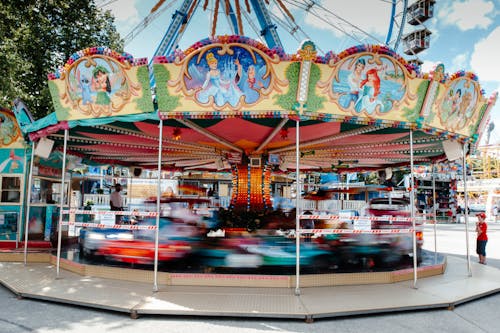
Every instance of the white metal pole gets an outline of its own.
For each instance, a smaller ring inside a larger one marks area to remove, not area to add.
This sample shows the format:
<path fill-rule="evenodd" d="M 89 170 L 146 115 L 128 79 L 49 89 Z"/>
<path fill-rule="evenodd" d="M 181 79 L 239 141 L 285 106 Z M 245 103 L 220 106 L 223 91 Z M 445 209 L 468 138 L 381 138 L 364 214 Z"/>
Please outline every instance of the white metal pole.
<path fill-rule="evenodd" d="M 464 217 L 465 223 L 466 245 L 467 267 L 468 272 L 468 276 L 471 277 L 472 275 L 470 255 L 469 246 L 469 229 L 468 231 L 469 221 L 468 199 L 467 182 L 467 166 L 466 159 L 467 145 L 465 142 L 463 145 L 462 168 L 463 172 L 464 192 Z"/>
<path fill-rule="evenodd" d="M 22 203 L 24 203 L 25 198 L 28 191 L 26 187 L 26 183 L 27 182 L 23 181 L 23 186 L 21 194 L 21 206 L 19 209 L 17 221 L 16 226 L 16 243 L 15 248 L 18 249 L 21 235 L 20 231 L 22 228 L 21 222 L 22 220 L 23 207 Z M 24 178 L 26 181 L 27 165 L 27 150 L 25 145 L 24 150 L 24 157 L 23 172 Z"/>
<path fill-rule="evenodd" d="M 434 231 L 434 262 L 436 265 L 437 261 L 437 220 L 436 215 L 437 211 L 436 202 L 436 196 L 435 175 L 435 165 L 433 162 L 432 167 L 432 186 L 433 206 L 433 211 Z"/>
<path fill-rule="evenodd" d="M 414 130 L 410 129 L 410 166 L 411 170 L 410 175 L 410 187 L 411 185 L 410 197 L 411 217 L 413 230 L 412 234 L 413 248 L 413 271 L 414 275 L 413 284 L 413 288 L 417 288 L 417 253 L 416 234 L 415 211 L 415 200 L 414 177 L 414 167 L 413 144 L 413 131 Z"/>
<path fill-rule="evenodd" d="M 30 169 L 28 181 L 28 187 L 26 195 L 26 202 L 27 204 L 25 220 L 24 245 L 24 265 L 28 264 L 27 263 L 27 253 L 28 239 L 29 223 L 29 219 L 31 204 L 32 181 L 33 177 L 34 154 L 35 150 L 35 144 L 33 141 L 31 147 L 31 152 Z"/>
<path fill-rule="evenodd" d="M 296 123 L 296 228 L 295 232 L 296 236 L 296 280 L 295 295 L 300 297 L 300 239 L 301 235 L 299 229 L 300 231 L 301 198 L 300 175 L 300 154 L 299 150 L 300 136 L 300 131 L 299 124 L 300 120 L 297 120 Z"/>
<path fill-rule="evenodd" d="M 159 138 L 158 159 L 158 163 L 157 167 L 158 171 L 157 180 L 157 192 L 156 219 L 155 242 L 154 269 L 154 286 L 153 291 L 156 292 L 158 291 L 158 261 L 159 239 L 159 229 L 160 213 L 161 191 L 161 176 L 162 154 L 163 132 L 163 121 L 164 120 L 160 119 L 159 126 Z"/>
<path fill-rule="evenodd" d="M 61 191 L 60 204 L 59 214 L 58 231 L 57 257 L 56 278 L 59 278 L 60 268 L 61 245 L 62 237 L 62 221 L 65 193 L 65 185 L 66 163 L 66 153 L 67 149 L 68 131 L 69 130 L 65 129 L 64 134 L 63 158 L 62 163 Z"/>

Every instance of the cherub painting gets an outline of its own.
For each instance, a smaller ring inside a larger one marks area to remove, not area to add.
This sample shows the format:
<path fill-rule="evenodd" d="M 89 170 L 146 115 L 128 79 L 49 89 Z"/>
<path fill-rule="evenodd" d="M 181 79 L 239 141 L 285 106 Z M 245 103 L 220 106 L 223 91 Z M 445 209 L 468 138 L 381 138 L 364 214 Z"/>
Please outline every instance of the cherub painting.
<path fill-rule="evenodd" d="M 354 114 L 361 114 L 372 115 L 376 113 L 388 113 L 393 107 L 393 106 L 401 101 L 405 94 L 404 84 L 405 80 L 404 72 L 392 61 L 387 58 L 374 55 L 362 55 L 349 58 L 339 65 L 338 69 L 335 73 L 330 86 L 330 96 L 337 101 L 340 107 L 346 110 L 350 110 Z M 325 86 L 325 82 L 320 85 Z"/>
<path fill-rule="evenodd" d="M 14 119 L 10 117 L 7 113 L 0 113 L 0 147 L 4 146 L 8 146 L 14 142 L 19 136 L 19 129 L 16 125 Z"/>
<path fill-rule="evenodd" d="M 110 116 L 122 109 L 132 95 L 137 95 L 140 88 L 129 81 L 124 66 L 113 59 L 101 56 L 102 57 L 85 57 L 70 70 L 68 83 L 69 87 L 69 97 L 74 108 L 87 115 L 91 115 L 95 117 L 102 116 Z"/>
<path fill-rule="evenodd" d="M 18 173 L 23 172 L 23 165 L 22 150 L 18 149 L 11 149 L 7 156 L 7 150 L 3 149 L 5 150 L 0 150 L 0 160 L 3 160 L 0 164 L 0 173 Z"/>
<path fill-rule="evenodd" d="M 452 83 L 446 92 L 445 96 L 442 100 L 441 105 L 441 109 L 439 113 L 439 117 L 442 125 L 448 130 L 455 131 L 465 128 L 467 124 L 473 115 L 475 102 L 476 104 L 477 96 L 474 84 L 466 79 L 459 79 Z"/>
<path fill-rule="evenodd" d="M 468 120 L 471 116 L 472 110 L 472 105 L 471 105 L 473 97 L 471 92 L 467 90 L 464 94 L 458 107 L 458 112 L 457 116 L 458 120 L 456 125 L 457 129 L 464 128 Z"/>
<path fill-rule="evenodd" d="M 266 71 L 266 64 L 260 55 L 253 54 L 253 58 L 248 51 L 241 48 L 235 47 L 235 52 L 221 55 L 211 50 L 207 52 L 201 57 L 194 57 L 188 62 L 187 74 L 184 79 L 187 90 L 195 91 L 194 97 L 199 103 L 221 107 L 227 104 L 235 108 L 239 107 L 241 103 L 251 104 L 257 102 L 262 95 L 262 90 L 268 88 L 270 81 L 269 77 L 264 78 Z"/>
<path fill-rule="evenodd" d="M 75 69 L 76 83 L 73 87 L 73 91 L 77 92 L 80 102 L 83 106 L 92 104 L 99 105 L 109 105 L 111 102 L 111 96 L 121 89 L 120 79 L 122 76 L 120 71 L 118 70 L 113 71 L 112 67 L 103 63 L 95 63 L 95 66 L 89 67 L 80 65 Z"/>
<path fill-rule="evenodd" d="M 217 106 L 221 106 L 228 103 L 234 106 L 238 103 L 242 93 L 236 83 L 235 75 L 236 73 L 235 68 L 231 67 L 227 62 L 222 66 L 223 70 L 222 73 L 218 66 L 218 61 L 212 52 L 206 55 L 206 62 L 208 65 L 209 69 L 206 73 L 202 86 L 197 88 L 196 96 L 199 102 L 205 104 L 209 102 L 212 97 Z M 190 68 L 194 74 L 199 68 L 193 65 Z"/>
<path fill-rule="evenodd" d="M 359 86 L 359 95 L 354 107 L 357 112 L 362 112 L 364 109 L 368 114 L 372 114 L 378 106 L 380 111 L 384 112 L 385 106 L 382 99 L 379 99 L 380 93 L 380 78 L 378 74 L 378 69 L 372 68 L 366 72 L 366 78 L 362 80 Z"/>
<path fill-rule="evenodd" d="M 356 103 L 359 98 L 359 91 L 360 85 L 364 78 L 364 70 L 366 66 L 366 63 L 364 59 L 361 58 L 356 61 L 354 68 L 351 73 L 347 77 L 347 83 L 349 87 L 349 91 L 341 95 L 339 99 L 339 103 L 343 108 L 348 108 L 352 102 Z"/>
<path fill-rule="evenodd" d="M 81 72 L 78 68 L 77 71 L 77 79 L 79 87 L 81 91 L 82 101 L 82 105 L 85 105 L 93 102 L 91 96 L 91 79 L 86 76 L 87 75 L 81 74 Z"/>
<path fill-rule="evenodd" d="M 270 80 L 268 76 L 265 80 L 264 78 L 266 67 L 264 66 L 257 66 L 253 64 L 246 65 L 242 60 L 236 59 L 235 63 L 237 67 L 237 83 L 242 92 L 245 97 L 245 102 L 248 104 L 255 103 L 260 97 L 261 89 L 268 88 Z"/>
<path fill-rule="evenodd" d="M 110 95 L 112 91 L 112 81 L 110 78 L 110 71 L 103 66 L 99 65 L 94 68 L 92 72 L 91 89 L 96 92 L 95 104 L 102 105 L 109 105 L 111 102 Z"/>
<path fill-rule="evenodd" d="M 433 81 L 435 81 L 440 82 L 444 80 L 445 76 L 444 70 L 444 65 L 442 64 L 437 64 L 437 65 L 434 70 L 434 71 L 431 72 Z"/>

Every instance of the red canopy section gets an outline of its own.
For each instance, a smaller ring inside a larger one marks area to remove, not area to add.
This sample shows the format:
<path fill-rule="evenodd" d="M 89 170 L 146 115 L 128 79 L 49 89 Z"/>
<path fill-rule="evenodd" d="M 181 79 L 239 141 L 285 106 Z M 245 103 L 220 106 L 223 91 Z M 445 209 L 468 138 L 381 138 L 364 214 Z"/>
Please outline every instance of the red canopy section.
<path fill-rule="evenodd" d="M 264 165 L 274 155 L 279 157 L 278 163 L 282 168 L 295 169 L 296 120 L 227 118 L 216 120 L 184 119 L 180 121 L 173 119 L 163 121 L 163 148 L 162 159 L 164 168 L 181 169 L 230 169 L 230 164 L 239 163 L 246 157 L 258 156 Z M 409 129 L 376 127 L 345 123 L 338 123 L 315 121 L 301 121 L 300 126 L 301 167 L 305 169 L 331 171 L 333 167 L 364 169 L 381 168 L 393 165 L 400 165 L 409 162 Z M 91 128 L 74 127 L 70 129 L 68 149 L 82 154 L 95 162 L 142 166 L 148 168 L 155 168 L 158 160 L 159 130 L 159 122 L 152 120 L 128 123 L 116 122 Z M 443 157 L 442 139 L 416 130 L 413 144 L 415 160 L 421 162 L 430 162 L 434 159 Z M 62 143 L 63 134 L 53 134 L 49 137 Z M 281 125 L 280 131 L 275 130 Z"/>

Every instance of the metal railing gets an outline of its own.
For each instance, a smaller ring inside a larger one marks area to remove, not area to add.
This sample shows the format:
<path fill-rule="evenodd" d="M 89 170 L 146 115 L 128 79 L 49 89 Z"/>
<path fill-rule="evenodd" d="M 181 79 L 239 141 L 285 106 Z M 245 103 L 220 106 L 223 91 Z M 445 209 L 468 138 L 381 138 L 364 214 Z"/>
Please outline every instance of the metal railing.
<path fill-rule="evenodd" d="M 110 204 L 109 194 L 84 194 L 83 203 L 91 202 L 94 204 L 92 205 L 101 206 L 109 206 Z M 128 206 L 128 197 L 123 195 L 122 196 L 122 201 L 124 206 Z"/>
<path fill-rule="evenodd" d="M 318 201 L 310 200 L 301 200 L 301 210 L 323 211 L 328 212 L 344 210 L 354 210 L 360 212 L 367 206 L 367 202 L 363 200 L 322 200 Z M 91 200 L 96 207 L 109 207 L 109 194 L 84 194 L 83 200 L 84 204 Z M 216 198 L 212 197 L 209 198 L 211 202 L 209 206 L 228 208 L 230 205 L 231 198 L 228 196 L 221 196 Z M 289 207 L 295 207 L 295 199 L 280 198 L 280 204 Z M 128 197 L 122 195 L 124 207 L 128 207 L 133 204 Z"/>

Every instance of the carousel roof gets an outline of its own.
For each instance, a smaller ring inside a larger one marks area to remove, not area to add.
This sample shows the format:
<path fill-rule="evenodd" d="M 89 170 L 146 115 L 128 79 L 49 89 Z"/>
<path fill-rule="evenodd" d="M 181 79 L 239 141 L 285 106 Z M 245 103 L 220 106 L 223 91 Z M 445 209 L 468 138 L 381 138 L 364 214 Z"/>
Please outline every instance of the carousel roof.
<path fill-rule="evenodd" d="M 324 57 L 317 57 L 313 43 L 307 42 L 295 55 L 287 55 L 280 50 L 270 50 L 260 43 L 241 36 L 224 36 L 217 38 L 204 40 L 170 57 L 159 57 L 154 60 L 153 72 L 156 82 L 154 99 L 149 82 L 150 75 L 146 59 L 135 59 L 127 54 L 119 54 L 104 47 L 86 49 L 74 54 L 61 71 L 48 76 L 56 113 L 34 122 L 19 122 L 22 131 L 35 141 L 43 137 L 53 139 L 60 150 L 64 142 L 64 131 L 68 130 L 67 150 L 96 163 L 157 168 L 161 120 L 162 126 L 162 164 L 164 168 L 215 170 L 229 169 L 231 164 L 244 163 L 255 157 L 262 163 L 271 163 L 281 170 L 295 169 L 296 140 L 300 151 L 300 168 L 312 170 L 367 170 L 405 165 L 410 163 L 410 130 L 415 163 L 427 163 L 446 158 L 442 141 L 477 142 L 497 95 L 485 99 L 474 74 L 466 72 L 447 75 L 441 65 L 431 74 L 421 73 L 401 57 L 383 46 L 359 46 L 345 50 L 338 54 L 331 52 Z M 19 120 L 25 108 L 22 103 L 13 108 Z M 351 91 L 357 74 L 356 92 Z M 299 125 L 299 139 L 295 134 Z"/>

